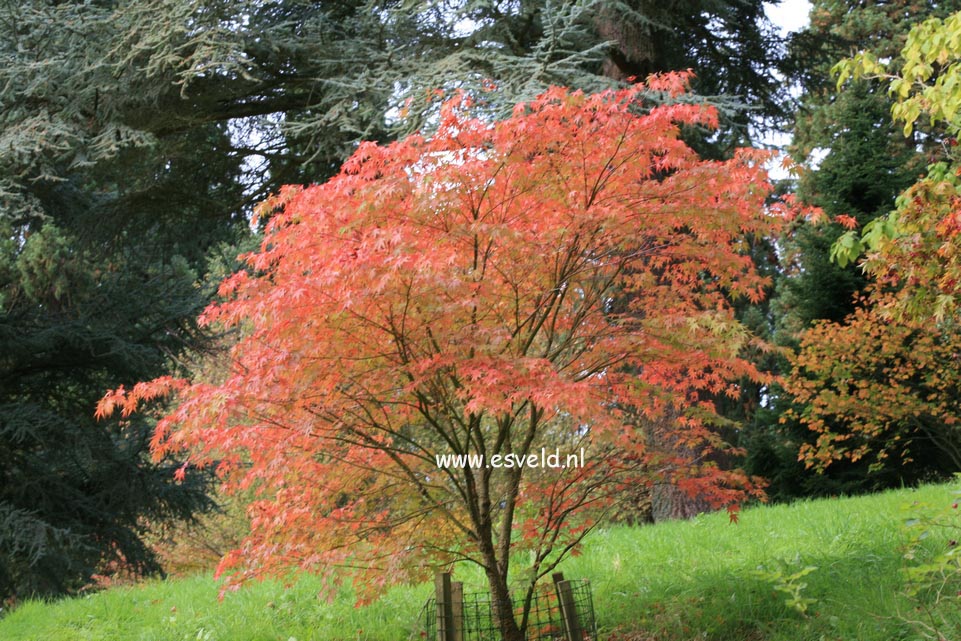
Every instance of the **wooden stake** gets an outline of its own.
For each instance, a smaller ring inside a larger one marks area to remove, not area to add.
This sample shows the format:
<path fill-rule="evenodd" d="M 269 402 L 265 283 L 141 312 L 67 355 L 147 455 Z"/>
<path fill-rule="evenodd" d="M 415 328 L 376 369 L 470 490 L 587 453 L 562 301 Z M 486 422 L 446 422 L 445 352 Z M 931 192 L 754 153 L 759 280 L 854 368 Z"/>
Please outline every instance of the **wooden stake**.
<path fill-rule="evenodd" d="M 552 575 L 560 606 L 564 627 L 564 631 L 567 641 L 583 641 L 581 627 L 578 620 L 572 586 L 570 581 L 564 580 L 562 573 L 556 573 Z"/>
<path fill-rule="evenodd" d="M 455 632 L 452 597 L 451 575 L 448 573 L 438 573 L 435 577 L 435 598 L 437 617 L 437 641 L 455 641 Z"/>

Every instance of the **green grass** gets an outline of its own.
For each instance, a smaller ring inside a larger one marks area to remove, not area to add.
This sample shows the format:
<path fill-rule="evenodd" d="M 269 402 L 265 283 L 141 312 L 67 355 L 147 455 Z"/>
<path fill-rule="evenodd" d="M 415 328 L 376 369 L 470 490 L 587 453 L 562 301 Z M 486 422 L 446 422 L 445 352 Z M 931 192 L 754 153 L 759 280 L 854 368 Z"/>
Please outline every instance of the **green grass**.
<path fill-rule="evenodd" d="M 844 640 L 879 641 L 923 638 L 903 619 L 921 616 L 903 593 L 904 544 L 909 536 L 904 524 L 921 503 L 948 507 L 954 498 L 953 486 L 931 486 L 858 498 L 824 500 L 744 510 L 739 525 L 729 525 L 725 514 L 708 515 L 689 521 L 639 528 L 615 527 L 593 532 L 580 556 L 568 560 L 562 568 L 567 576 L 591 578 L 596 612 L 605 636 L 637 640 L 796 641 Z M 47 604 L 28 602 L 0 621 L 0 640 L 72 641 L 143 640 L 171 641 L 338 640 L 405 641 L 413 633 L 419 611 L 430 593 L 430 586 L 396 587 L 371 607 L 357 609 L 349 593 L 329 604 L 316 598 L 320 583 L 308 576 L 289 589 L 273 581 L 254 585 L 217 601 L 218 586 L 208 575 L 179 580 L 151 582 Z M 935 533 L 924 543 L 932 550 L 945 549 L 948 533 Z M 477 583 L 479 572 L 458 570 L 458 578 Z M 792 586 L 799 600 L 794 607 L 787 603 Z M 813 567 L 806 576 L 788 580 L 796 572 Z"/>

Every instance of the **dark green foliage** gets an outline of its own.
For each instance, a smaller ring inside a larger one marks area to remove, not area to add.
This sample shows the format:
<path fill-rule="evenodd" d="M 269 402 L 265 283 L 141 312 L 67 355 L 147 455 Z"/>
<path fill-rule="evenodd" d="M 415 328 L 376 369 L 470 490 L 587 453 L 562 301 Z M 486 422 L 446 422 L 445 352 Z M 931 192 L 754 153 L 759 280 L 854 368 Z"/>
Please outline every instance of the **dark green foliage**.
<path fill-rule="evenodd" d="M 453 2 L 377 0 L 315 3 L 302 0 L 222 0 L 199 5 L 187 0 L 95 3 L 30 1 L 0 6 L 0 103 L 4 111 L 0 145 L 0 195 L 22 212 L 40 213 L 31 187 L 44 187 L 71 171 L 135 150 L 154 158 L 156 144 L 179 134 L 207 157 L 258 158 L 250 199 L 259 199 L 276 184 L 323 180 L 335 172 L 358 139 L 382 140 L 429 125 L 441 98 L 438 91 L 467 90 L 488 104 L 493 115 L 506 114 L 517 101 L 530 99 L 552 83 L 594 91 L 632 75 L 691 68 L 698 74 L 697 89 L 731 107 L 721 149 L 744 138 L 753 114 L 769 116 L 779 113 L 779 87 L 769 68 L 779 49 L 759 2 L 692 0 L 681 5 L 632 0 L 549 3 L 542 0 Z M 228 122 L 238 134 L 212 147 L 196 134 L 198 126 Z"/>
<path fill-rule="evenodd" d="M 95 573 L 123 569 L 145 574 L 161 570 L 140 538 L 148 525 L 173 517 L 184 518 L 208 506 L 205 475 L 192 472 L 181 485 L 173 482 L 174 461 L 149 463 L 146 457 L 153 424 L 143 418 L 97 423 L 93 416 L 93 405 L 107 386 L 136 381 L 145 375 L 163 373 L 170 355 L 184 352 L 183 341 L 193 332 L 183 321 L 200 309 L 195 276 L 183 260 L 150 268 L 117 252 L 100 260 L 67 233 L 50 224 L 19 240 L 20 250 L 3 254 L 3 271 L 18 277 L 4 284 L 0 309 L 0 478 L 0 596 L 48 595 L 78 589 Z"/>
<path fill-rule="evenodd" d="M 142 538 L 148 528 L 210 508 L 208 475 L 191 470 L 181 484 L 172 475 L 181 462 L 149 460 L 152 422 L 142 418 L 97 422 L 92 412 L 105 390 L 169 372 L 212 343 L 193 323 L 212 291 L 200 281 L 209 257 L 223 243 L 234 244 L 246 230 L 241 160 L 233 151 L 226 122 L 196 120 L 182 104 L 175 115 L 170 99 L 181 91 L 171 76 L 109 64 L 110 55 L 134 57 L 139 45 L 114 40 L 121 26 L 133 29 L 136 8 L 117 4 L 35 2 L 0 6 L 0 52 L 3 56 L 0 131 L 0 232 L 5 246 L 0 265 L 0 501 L 0 598 L 61 594 L 81 588 L 97 573 L 156 573 L 162 569 Z"/>
<path fill-rule="evenodd" d="M 893 209 L 895 197 L 913 181 L 920 166 L 920 155 L 890 122 L 890 102 L 878 88 L 867 82 L 861 82 L 838 96 L 830 106 L 830 111 L 837 120 L 825 126 L 819 148 L 827 151 L 815 168 L 803 174 L 798 186 L 798 197 L 808 203 L 822 208 L 827 216 L 848 215 L 855 219 L 859 227 Z M 778 302 L 783 342 L 790 343 L 795 335 L 816 320 L 824 319 L 840 322 L 854 309 L 855 297 L 864 290 L 867 281 L 855 264 L 843 267 L 830 260 L 830 247 L 843 231 L 840 225 L 800 222 L 785 240 L 785 275 Z"/>

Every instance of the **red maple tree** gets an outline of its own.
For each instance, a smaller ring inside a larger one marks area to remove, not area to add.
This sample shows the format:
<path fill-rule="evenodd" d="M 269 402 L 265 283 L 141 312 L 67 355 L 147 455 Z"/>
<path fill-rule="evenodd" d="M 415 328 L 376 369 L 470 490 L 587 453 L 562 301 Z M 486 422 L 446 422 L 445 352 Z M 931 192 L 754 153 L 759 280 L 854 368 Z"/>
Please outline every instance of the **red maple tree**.
<path fill-rule="evenodd" d="M 756 488 L 742 473 L 720 470 L 703 454 L 726 445 L 717 437 L 711 395 L 736 392 L 736 381 L 761 376 L 739 353 L 753 340 L 732 315 L 732 297 L 760 298 L 767 281 L 755 272 L 744 238 L 772 232 L 780 222 L 778 207 L 764 204 L 770 192 L 761 151 L 740 150 L 730 162 L 703 161 L 680 138 L 681 126 L 715 127 L 715 110 L 683 99 L 688 77 L 669 74 L 625 90 L 589 96 L 555 88 L 496 123 L 473 117 L 467 98 L 448 101 L 433 137 L 414 136 L 387 146 L 363 144 L 334 179 L 320 186 L 285 188 L 262 208 L 272 213 L 260 251 L 245 257 L 248 268 L 227 279 L 202 321 L 241 329 L 231 369 L 221 380 L 188 382 L 166 378 L 107 393 L 97 412 L 135 411 L 142 402 L 176 391 L 178 404 L 159 423 L 153 445 L 157 454 L 188 447 L 194 464 L 215 464 L 228 488 L 255 488 L 261 497 L 249 507 L 252 531 L 246 542 L 220 564 L 238 580 L 295 567 L 322 572 L 335 585 L 349 574 L 372 595 L 386 582 L 421 578 L 434 567 L 463 559 L 478 563 L 486 572 L 504 640 L 522 639 L 526 620 L 509 605 L 508 576 L 532 583 L 552 570 L 626 487 L 653 483 L 668 469 L 685 471 L 675 482 L 717 505 L 730 504 Z M 584 465 L 552 469 L 504 462 L 545 452 L 582 455 Z M 441 467 L 437 455 L 483 455 L 479 467 Z M 512 557 L 527 564 L 510 572 Z"/>

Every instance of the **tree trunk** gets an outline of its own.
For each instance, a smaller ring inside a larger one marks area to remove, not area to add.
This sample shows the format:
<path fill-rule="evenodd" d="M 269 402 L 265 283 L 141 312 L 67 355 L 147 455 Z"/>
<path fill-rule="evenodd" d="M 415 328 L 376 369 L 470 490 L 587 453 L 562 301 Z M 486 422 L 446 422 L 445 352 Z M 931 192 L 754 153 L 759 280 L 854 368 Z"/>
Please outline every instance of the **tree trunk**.
<path fill-rule="evenodd" d="M 502 641 L 524 641 L 525 635 L 518 625 L 514 616 L 514 609 L 507 585 L 507 576 L 501 576 L 496 569 L 487 571 L 488 582 L 491 592 L 493 611 L 495 622 L 501 634 Z"/>
<path fill-rule="evenodd" d="M 700 497 L 691 497 L 676 486 L 668 482 L 656 484 L 653 489 L 651 499 L 651 517 L 654 523 L 669 520 L 686 519 L 691 518 L 701 513 L 713 511 L 710 504 Z"/>
<path fill-rule="evenodd" d="M 698 496 L 692 497 L 680 489 L 672 479 L 674 469 L 669 469 L 665 477 L 655 484 L 651 490 L 651 520 L 655 523 L 668 520 L 687 519 L 704 512 L 712 511 L 711 503 Z M 705 453 L 702 447 L 687 445 L 680 445 L 673 431 L 680 412 L 676 409 L 669 409 L 661 416 L 649 422 L 650 443 L 654 448 L 666 452 L 675 452 L 695 461 L 703 458 Z"/>

